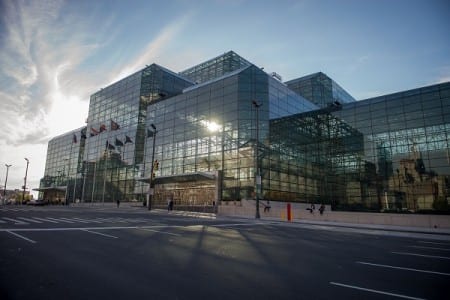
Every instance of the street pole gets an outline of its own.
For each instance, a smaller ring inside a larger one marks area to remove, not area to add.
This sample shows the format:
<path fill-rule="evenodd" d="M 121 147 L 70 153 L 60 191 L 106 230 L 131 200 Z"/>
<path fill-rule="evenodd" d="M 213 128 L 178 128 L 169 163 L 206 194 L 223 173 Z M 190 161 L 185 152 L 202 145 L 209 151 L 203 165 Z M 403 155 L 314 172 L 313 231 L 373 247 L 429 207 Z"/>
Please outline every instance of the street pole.
<path fill-rule="evenodd" d="M 68 205 L 68 191 L 70 175 L 70 158 L 64 158 L 64 161 L 67 162 L 68 166 L 68 171 L 67 176 L 65 173 L 65 181 L 66 186 L 65 193 L 65 199 L 64 204 L 67 205 Z M 65 164 L 64 167 L 65 169 Z M 73 143 L 72 144 L 73 146 Z"/>
<path fill-rule="evenodd" d="M 255 157 L 256 155 L 255 162 L 256 173 L 255 180 L 256 204 L 256 213 L 255 218 L 258 219 L 260 218 L 259 199 L 259 191 L 261 187 L 261 180 L 259 164 L 259 109 L 262 105 L 262 103 L 257 103 L 256 100 L 253 100 L 252 103 L 256 110 L 256 144 Z"/>
<path fill-rule="evenodd" d="M 154 166 L 155 146 L 156 134 L 157 133 L 155 125 L 152 122 L 151 126 L 153 129 L 153 135 L 152 156 L 152 160 L 150 174 L 150 180 L 149 193 L 148 210 L 151 210 L 153 194 L 154 194 L 154 183 L 153 185 L 154 180 L 153 176 Z"/>
<path fill-rule="evenodd" d="M 29 159 L 27 158 L 23 158 L 27 161 L 27 164 L 24 180 L 23 193 L 22 198 L 22 203 L 21 203 L 22 205 L 25 199 L 26 183 L 27 179 L 27 175 L 29 163 Z"/>
<path fill-rule="evenodd" d="M 9 167 L 13 166 L 11 164 L 7 165 L 9 164 L 5 164 L 6 168 L 7 168 L 5 182 L 4 186 L 3 201 L 3 206 L 5 203 L 6 194 L 7 184 L 9 170 Z"/>

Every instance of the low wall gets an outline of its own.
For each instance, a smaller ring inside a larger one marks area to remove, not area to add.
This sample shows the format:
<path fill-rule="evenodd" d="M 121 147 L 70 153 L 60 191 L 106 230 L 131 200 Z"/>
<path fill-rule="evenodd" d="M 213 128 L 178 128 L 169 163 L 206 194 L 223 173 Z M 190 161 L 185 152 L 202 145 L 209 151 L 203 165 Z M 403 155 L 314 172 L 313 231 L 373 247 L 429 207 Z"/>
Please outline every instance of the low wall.
<path fill-rule="evenodd" d="M 291 203 L 291 216 L 293 220 L 325 221 L 332 222 L 380 225 L 404 226 L 413 227 L 438 228 L 445 228 L 450 229 L 450 215 L 431 215 L 409 214 L 381 213 L 351 212 L 335 211 L 331 211 L 330 206 L 326 206 L 325 211 L 321 215 L 318 210 L 320 204 L 315 204 L 315 209 L 313 213 L 307 210 L 311 205 L 302 203 Z M 227 216 L 255 217 L 256 211 L 256 204 L 254 200 L 245 200 L 241 202 L 232 202 L 227 205 L 219 205 L 218 210 L 218 215 Z M 283 220 L 287 220 L 287 203 L 275 202 L 270 203 L 270 211 L 264 213 L 264 206 L 265 202 L 260 203 L 260 215 L 262 219 L 267 218 Z"/>

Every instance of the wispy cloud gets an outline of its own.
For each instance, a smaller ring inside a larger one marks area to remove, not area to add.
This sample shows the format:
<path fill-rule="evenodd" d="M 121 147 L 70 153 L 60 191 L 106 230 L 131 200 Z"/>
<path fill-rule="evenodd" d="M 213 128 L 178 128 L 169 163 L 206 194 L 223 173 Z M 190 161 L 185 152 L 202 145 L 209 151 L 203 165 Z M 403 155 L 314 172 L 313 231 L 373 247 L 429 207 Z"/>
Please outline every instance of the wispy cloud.
<path fill-rule="evenodd" d="M 174 20 L 173 22 L 162 28 L 157 36 L 149 41 L 143 51 L 139 53 L 139 55 L 125 66 L 120 69 L 110 80 L 109 84 L 125 77 L 143 68 L 150 63 L 165 60 L 159 56 L 164 55 L 164 52 L 171 43 L 183 29 L 192 17 L 192 13 L 188 13 L 183 16 Z"/>
<path fill-rule="evenodd" d="M 44 143 L 49 134 L 55 134 L 56 125 L 51 117 L 55 103 L 68 101 L 75 98 L 82 102 L 88 100 L 81 98 L 87 96 L 85 91 L 72 85 L 73 81 L 77 82 L 77 67 L 98 45 L 88 41 L 88 36 L 80 27 L 84 26 L 84 22 L 76 22 L 76 16 L 66 15 L 62 16 L 63 1 L 4 1 L 3 23 L 6 25 L 0 41 L 0 62 L 2 66 L 0 73 L 1 102 L 0 113 L 4 117 L 0 119 L 0 127 L 7 129 L 9 133 L 6 138 L 6 143 L 16 145 L 27 143 Z M 73 22 L 72 26 L 67 27 L 60 23 L 63 18 L 67 22 Z M 58 124 L 60 129 L 64 128 L 64 124 Z"/>
<path fill-rule="evenodd" d="M 98 39 L 92 38 L 86 27 L 91 25 L 75 14 L 65 11 L 66 2 L 58 0 L 37 1 L 5 0 L 1 2 L 0 59 L 0 127 L 3 133 L 0 137 L 0 161 L 14 165 L 10 171 L 11 187 L 21 185 L 23 157 L 29 157 L 31 162 L 29 173 L 30 186 L 35 187 L 39 185 L 39 178 L 43 175 L 46 145 L 49 138 L 66 131 L 82 126 L 88 110 L 87 103 L 89 92 L 98 81 L 94 74 L 90 76 L 82 76 L 78 67 L 84 61 L 99 47 Z"/>

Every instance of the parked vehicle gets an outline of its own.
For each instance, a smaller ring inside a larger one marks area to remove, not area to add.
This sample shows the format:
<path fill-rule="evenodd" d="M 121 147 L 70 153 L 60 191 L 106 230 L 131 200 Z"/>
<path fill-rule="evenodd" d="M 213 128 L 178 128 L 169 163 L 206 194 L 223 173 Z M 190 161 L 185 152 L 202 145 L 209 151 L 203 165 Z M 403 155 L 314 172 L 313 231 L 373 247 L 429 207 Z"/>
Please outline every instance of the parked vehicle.
<path fill-rule="evenodd" d="M 30 200 L 27 204 L 28 205 L 32 205 L 39 206 L 48 204 L 49 203 L 45 200 L 41 199 L 32 199 L 34 200 Z"/>

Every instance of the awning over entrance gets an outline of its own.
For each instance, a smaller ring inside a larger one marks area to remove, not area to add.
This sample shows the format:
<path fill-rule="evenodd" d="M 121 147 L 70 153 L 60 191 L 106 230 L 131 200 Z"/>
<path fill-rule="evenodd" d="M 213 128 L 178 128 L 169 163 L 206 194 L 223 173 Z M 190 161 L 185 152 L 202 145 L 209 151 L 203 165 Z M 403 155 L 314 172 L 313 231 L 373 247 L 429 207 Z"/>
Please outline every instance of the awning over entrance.
<path fill-rule="evenodd" d="M 196 172 L 194 173 L 188 173 L 176 175 L 168 176 L 159 176 L 154 179 L 154 183 L 157 184 L 178 183 L 181 182 L 193 182 L 203 180 L 214 180 L 216 179 L 216 175 L 214 173 L 210 172 Z M 150 177 L 145 177 L 147 178 L 142 178 L 136 180 L 141 181 L 146 183 L 150 183 Z"/>
<path fill-rule="evenodd" d="M 67 188 L 67 186 L 55 186 L 51 187 L 35 188 L 32 190 L 36 191 L 43 192 L 65 192 Z"/>

